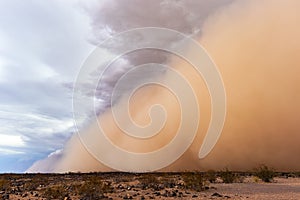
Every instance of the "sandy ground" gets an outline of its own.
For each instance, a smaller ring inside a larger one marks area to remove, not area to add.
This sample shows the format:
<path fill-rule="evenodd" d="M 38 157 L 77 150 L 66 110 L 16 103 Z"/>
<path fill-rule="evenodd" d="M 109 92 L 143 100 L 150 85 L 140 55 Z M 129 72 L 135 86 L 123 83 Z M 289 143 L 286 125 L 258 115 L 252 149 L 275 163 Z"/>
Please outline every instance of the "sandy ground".
<path fill-rule="evenodd" d="M 276 178 L 270 183 L 265 183 L 254 176 L 246 176 L 241 178 L 242 182 L 225 184 L 220 178 L 216 178 L 218 183 L 210 183 L 204 179 L 201 191 L 197 189 L 198 179 L 193 179 L 193 174 L 180 173 L 164 174 L 151 174 L 101 173 L 93 174 L 64 174 L 52 175 L 54 174 L 44 175 L 39 174 L 33 175 L 0 175 L 0 200 L 5 199 L 19 200 L 40 199 L 87 200 L 102 199 L 239 199 L 254 199 L 261 200 L 270 199 L 275 200 L 279 199 L 286 200 L 290 199 L 296 200 L 300 199 L 300 177 L 291 178 L 281 177 Z M 109 183 L 109 187 L 97 187 L 103 183 Z M 184 183 L 189 180 L 190 185 Z"/>
<path fill-rule="evenodd" d="M 216 187 L 218 193 L 232 197 L 231 199 L 244 199 L 267 200 L 300 200 L 300 178 L 275 178 L 273 183 L 247 183 L 217 184 L 211 184 L 211 186 Z M 209 195 L 212 191 L 208 191 Z"/>

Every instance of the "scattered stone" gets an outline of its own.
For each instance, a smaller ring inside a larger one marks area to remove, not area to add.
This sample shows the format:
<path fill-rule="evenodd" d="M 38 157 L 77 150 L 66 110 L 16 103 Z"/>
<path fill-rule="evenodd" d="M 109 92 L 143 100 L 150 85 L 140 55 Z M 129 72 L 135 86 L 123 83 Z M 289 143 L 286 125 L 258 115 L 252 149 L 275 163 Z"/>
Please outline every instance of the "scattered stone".
<path fill-rule="evenodd" d="M 218 193 L 214 193 L 210 196 L 215 197 L 222 197 L 224 196 Z"/>
<path fill-rule="evenodd" d="M 119 189 L 124 189 L 124 188 L 120 183 L 118 186 Z"/>
<path fill-rule="evenodd" d="M 68 196 L 63 199 L 65 200 L 70 200 L 72 199 Z"/>
<path fill-rule="evenodd" d="M 178 194 L 179 196 L 183 196 L 183 192 L 180 191 Z"/>
<path fill-rule="evenodd" d="M 199 195 L 194 195 L 196 194 L 192 195 L 192 198 L 197 198 L 198 196 Z"/>
<path fill-rule="evenodd" d="M 172 193 L 172 197 L 176 197 L 177 195 L 176 191 L 173 191 Z"/>
<path fill-rule="evenodd" d="M 126 194 L 123 198 L 124 199 L 133 199 L 133 198 L 130 194 Z"/>
<path fill-rule="evenodd" d="M 3 200 L 9 199 L 9 194 L 3 194 L 2 197 Z"/>
<path fill-rule="evenodd" d="M 23 198 L 28 196 L 27 192 L 26 194 L 25 192 L 22 196 Z"/>

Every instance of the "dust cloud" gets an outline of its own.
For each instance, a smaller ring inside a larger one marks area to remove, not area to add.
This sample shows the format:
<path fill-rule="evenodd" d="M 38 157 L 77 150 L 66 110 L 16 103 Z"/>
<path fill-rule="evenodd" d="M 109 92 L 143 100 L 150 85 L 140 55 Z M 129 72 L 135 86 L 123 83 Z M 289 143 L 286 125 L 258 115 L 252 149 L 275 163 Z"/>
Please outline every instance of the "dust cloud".
<path fill-rule="evenodd" d="M 166 167 L 161 171 L 206 170 L 213 169 L 218 170 L 226 167 L 232 170 L 250 170 L 262 164 L 281 170 L 291 171 L 300 169 L 300 102 L 300 15 L 299 11 L 300 1 L 294 0 L 264 0 L 266 1 L 256 0 L 252 1 L 236 1 L 220 8 L 206 19 L 202 26 L 200 34 L 194 37 L 207 51 L 218 67 L 223 80 L 227 98 L 227 114 L 223 132 L 216 146 L 206 158 L 199 160 L 198 153 L 209 124 L 211 113 L 210 97 L 204 81 L 189 63 L 177 57 L 172 57 L 168 64 L 184 76 L 190 83 L 194 90 L 198 100 L 201 117 L 197 136 L 188 151 L 178 160 L 170 166 Z M 164 146 L 173 138 L 180 123 L 180 110 L 179 103 L 175 96 L 165 88 L 158 86 L 148 86 L 138 90 L 130 100 L 130 113 L 133 120 L 140 125 L 145 125 L 151 122 L 148 111 L 152 104 L 161 104 L 166 109 L 167 117 L 165 125 L 158 134 L 148 140 L 140 140 L 124 134 L 114 121 L 110 108 L 98 118 L 108 138 L 116 145 L 132 152 L 148 152 Z M 48 170 L 57 172 L 76 171 L 86 172 L 93 171 L 111 171 L 111 169 L 98 162 L 85 148 L 80 141 L 76 133 L 66 145 L 62 154 L 58 159 L 50 163 L 45 159 L 34 164 L 28 171 L 43 171 L 45 164 L 53 167 L 46 166 Z M 97 124 L 95 123 L 83 131 L 93 140 L 93 134 L 97 134 Z M 166 74 L 162 77 L 166 79 L 173 78 Z M 193 49 L 186 50 L 193 55 Z M 111 153 L 107 150 L 107 154 Z M 119 159 L 115 157 L 111 159 Z"/>

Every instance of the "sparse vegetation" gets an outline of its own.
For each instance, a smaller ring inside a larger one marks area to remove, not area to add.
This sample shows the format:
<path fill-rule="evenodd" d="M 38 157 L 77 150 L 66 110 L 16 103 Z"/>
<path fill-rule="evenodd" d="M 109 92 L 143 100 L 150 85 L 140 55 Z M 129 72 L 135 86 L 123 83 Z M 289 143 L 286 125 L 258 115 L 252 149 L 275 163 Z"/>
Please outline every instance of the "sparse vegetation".
<path fill-rule="evenodd" d="M 211 170 L 206 172 L 150 173 L 141 174 L 116 172 L 114 173 L 93 173 L 83 174 L 79 173 L 57 174 L 0 174 L 0 199 L 47 199 L 79 200 L 119 198 L 120 199 L 143 199 L 164 198 L 168 197 L 189 199 L 199 197 L 199 192 L 208 189 L 218 188 L 218 182 L 222 179 L 224 183 L 241 182 L 245 177 L 245 183 L 254 183 L 262 180 L 266 182 L 271 182 L 274 176 L 278 176 L 281 178 L 295 178 L 299 177 L 300 173 L 294 172 L 274 172 L 273 169 L 263 165 L 250 172 L 233 172 L 226 169 L 222 171 L 215 171 Z"/>
<path fill-rule="evenodd" d="M 63 186 L 54 186 L 46 188 L 44 192 L 43 193 L 43 197 L 47 199 L 48 200 L 56 199 L 63 200 L 66 198 L 64 197 L 68 197 L 68 193 Z"/>
<path fill-rule="evenodd" d="M 208 170 L 205 174 L 205 179 L 209 181 L 211 183 L 215 183 L 217 176 L 215 171 L 213 170 Z"/>
<path fill-rule="evenodd" d="M 153 173 L 150 173 L 146 174 L 142 174 L 137 178 L 140 183 L 142 188 L 145 189 L 149 188 L 158 189 L 158 186 L 160 182 L 158 181 L 157 176 L 157 175 Z"/>
<path fill-rule="evenodd" d="M 220 176 L 224 183 L 233 183 L 237 178 L 236 174 L 231 171 L 228 170 L 228 168 L 226 168 L 225 171 L 221 171 L 220 174 Z"/>
<path fill-rule="evenodd" d="M 0 179 L 0 191 L 4 191 L 8 189 L 10 186 L 9 181 L 6 179 Z"/>
<path fill-rule="evenodd" d="M 275 175 L 275 173 L 273 169 L 268 167 L 265 165 L 261 165 L 261 166 L 255 169 L 255 175 L 261 179 L 262 181 L 267 182 L 271 182 L 273 179 Z"/>
<path fill-rule="evenodd" d="M 91 177 L 87 180 L 81 185 L 77 187 L 77 194 L 79 194 L 82 199 L 89 200 L 93 200 L 102 199 L 105 197 L 105 193 L 109 193 L 113 191 L 112 190 L 111 183 L 102 181 L 99 177 Z"/>
<path fill-rule="evenodd" d="M 185 184 L 186 185 L 184 185 L 186 189 L 192 189 L 190 190 L 200 191 L 204 190 L 204 184 L 203 175 L 199 173 L 195 172 L 196 173 L 183 173 L 182 176 L 183 180 Z"/>

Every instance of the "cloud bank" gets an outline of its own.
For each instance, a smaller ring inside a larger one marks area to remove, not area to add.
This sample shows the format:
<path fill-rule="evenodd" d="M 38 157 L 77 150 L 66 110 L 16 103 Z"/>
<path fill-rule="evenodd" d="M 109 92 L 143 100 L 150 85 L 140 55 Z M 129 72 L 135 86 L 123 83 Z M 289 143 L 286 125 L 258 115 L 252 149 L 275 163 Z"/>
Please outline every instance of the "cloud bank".
<path fill-rule="evenodd" d="M 0 24 L 0 137 L 0 172 L 23 172 L 35 161 L 44 157 L 51 152 L 63 147 L 63 144 L 70 136 L 74 132 L 72 114 L 72 83 L 82 61 L 89 52 L 92 46 L 87 41 L 90 28 L 88 19 L 74 2 L 67 1 L 63 3 L 59 1 L 43 2 L 32 0 L 25 2 L 17 0 L 11 1 L 0 1 L 0 8 L 1 15 Z M 11 137 L 18 138 L 23 145 L 8 145 Z"/>

